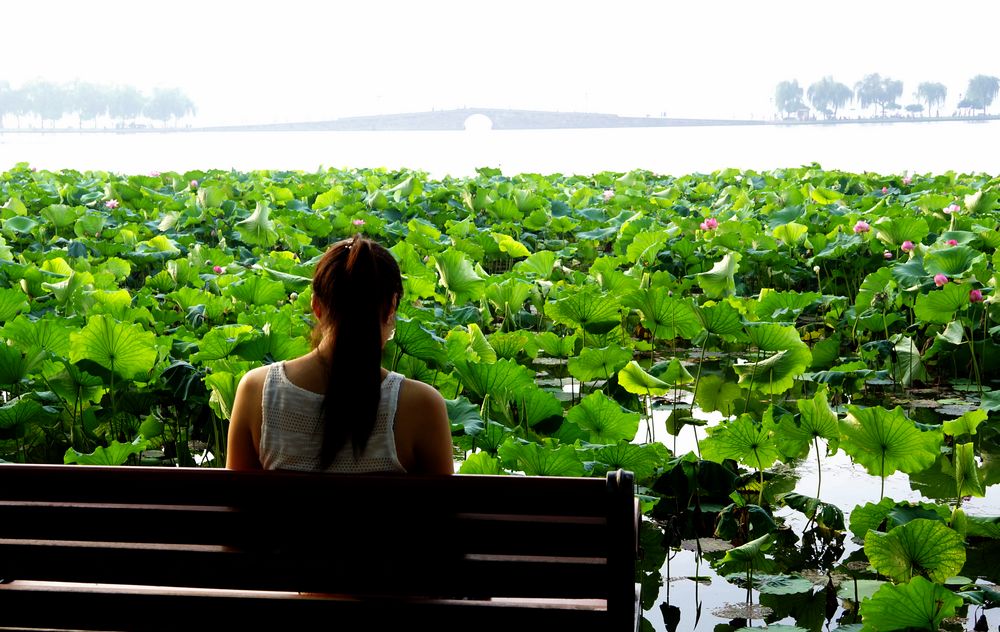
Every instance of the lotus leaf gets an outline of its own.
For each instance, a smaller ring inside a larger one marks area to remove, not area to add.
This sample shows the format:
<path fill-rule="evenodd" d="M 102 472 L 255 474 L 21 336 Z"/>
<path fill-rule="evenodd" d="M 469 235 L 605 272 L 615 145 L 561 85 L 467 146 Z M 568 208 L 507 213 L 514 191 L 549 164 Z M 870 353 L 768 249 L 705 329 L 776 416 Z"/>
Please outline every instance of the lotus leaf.
<path fill-rule="evenodd" d="M 695 337 L 702 329 L 691 300 L 684 300 L 671 297 L 668 288 L 656 287 L 631 293 L 623 299 L 623 305 L 640 310 L 642 314 L 642 325 L 652 333 L 654 339 L 669 340 L 679 337 L 689 340 Z"/>
<path fill-rule="evenodd" d="M 499 460 L 486 452 L 482 451 L 469 455 L 462 463 L 459 470 L 460 474 L 501 475 L 506 473 L 503 469 Z"/>
<path fill-rule="evenodd" d="M 551 446 L 522 442 L 509 437 L 498 450 L 502 462 L 511 464 L 513 468 L 521 471 L 530 476 L 584 476 L 584 467 L 572 446 L 562 446 L 558 448 Z"/>
<path fill-rule="evenodd" d="M 70 327 L 67 321 L 51 316 L 47 316 L 34 321 L 26 315 L 19 315 L 12 321 L 7 323 L 0 331 L 4 337 L 12 342 L 23 351 L 27 351 L 33 348 L 39 348 L 50 352 L 56 356 L 68 356 L 70 349 Z"/>
<path fill-rule="evenodd" d="M 640 415 L 622 408 L 620 404 L 610 399 L 599 390 L 583 398 L 580 403 L 569 410 L 566 415 L 567 419 L 590 433 L 590 441 L 594 443 L 609 444 L 623 440 L 632 441 L 638 430 Z"/>
<path fill-rule="evenodd" d="M 967 246 L 954 246 L 930 252 L 924 257 L 924 266 L 928 275 L 944 274 L 950 279 L 956 279 L 962 277 L 983 259 L 983 255 L 975 250 Z"/>
<path fill-rule="evenodd" d="M 704 331 L 711 335 L 715 335 L 724 340 L 732 342 L 742 337 L 743 333 L 743 327 L 739 313 L 729 302 L 722 302 L 711 305 L 707 305 L 696 308 L 696 313 Z"/>
<path fill-rule="evenodd" d="M 726 380 L 722 377 L 717 375 L 704 375 L 699 379 L 695 396 L 695 403 L 705 412 L 719 411 L 726 415 L 731 414 L 735 401 L 742 396 L 743 391 L 738 384 Z"/>
<path fill-rule="evenodd" d="M 614 345 L 600 348 L 584 348 L 579 356 L 568 359 L 568 369 L 571 375 L 582 382 L 587 382 L 599 379 L 608 379 L 614 375 L 628 363 L 632 357 L 632 352 L 622 347 Z"/>
<path fill-rule="evenodd" d="M 270 217 L 270 207 L 266 202 L 257 200 L 254 211 L 245 219 L 237 223 L 240 239 L 246 243 L 267 248 L 277 243 L 278 234 Z"/>
<path fill-rule="evenodd" d="M 650 395 L 661 396 L 666 394 L 670 388 L 670 384 L 661 380 L 646 372 L 633 360 L 626 365 L 618 374 L 618 382 L 628 392 L 639 395 Z"/>
<path fill-rule="evenodd" d="M 969 288 L 957 283 L 948 283 L 939 289 L 917 296 L 914 313 L 919 319 L 929 323 L 948 324 L 954 317 L 956 312 L 969 304 Z"/>
<path fill-rule="evenodd" d="M 457 305 L 470 300 L 477 300 L 483 296 L 484 280 L 473 268 L 471 263 L 466 255 L 458 250 L 451 248 L 435 255 L 436 266 L 441 284 L 448 292 L 453 303 Z"/>
<path fill-rule="evenodd" d="M 735 283 L 734 276 L 739 267 L 738 263 L 743 256 L 736 252 L 728 253 L 708 271 L 695 275 L 697 280 L 698 284 L 709 298 L 718 299 L 733 294 L 735 290 Z"/>
<path fill-rule="evenodd" d="M 64 457 L 64 463 L 68 464 L 91 465 L 114 466 L 123 465 L 132 454 L 139 454 L 147 448 L 150 442 L 140 435 L 133 442 L 125 443 L 114 441 L 107 448 L 101 447 L 96 448 L 94 452 L 87 454 L 81 453 L 71 448 L 68 449 Z"/>
<path fill-rule="evenodd" d="M 918 518 L 896 527 L 885 533 L 869 530 L 865 536 L 865 552 L 873 566 L 881 573 L 897 581 L 906 582 L 916 575 L 925 573 L 932 581 L 941 582 L 961 571 L 966 559 L 964 539 L 958 533 L 936 520 Z"/>
<path fill-rule="evenodd" d="M 482 433 L 485 429 L 485 424 L 480 415 L 479 407 L 473 405 L 466 397 L 460 397 L 455 399 L 449 399 L 445 400 L 449 418 L 453 432 L 460 431 L 469 436 L 476 436 Z"/>
<path fill-rule="evenodd" d="M 498 410 L 498 416 L 509 423 L 511 427 L 523 424 L 531 428 L 541 422 L 555 418 L 563 419 L 563 411 L 561 403 L 551 394 L 534 385 L 502 392 L 491 401 L 492 410 Z"/>
<path fill-rule="evenodd" d="M 941 441 L 940 433 L 918 430 L 913 421 L 907 418 L 899 405 L 891 411 L 881 407 L 862 408 L 849 405 L 847 418 L 840 421 L 842 437 L 841 447 L 857 462 L 864 466 L 869 474 L 883 478 L 898 470 L 909 473 L 915 473 L 932 466 L 938 454 Z"/>
<path fill-rule="evenodd" d="M 440 370 L 444 369 L 447 365 L 448 360 L 444 347 L 445 341 L 441 339 L 423 327 L 416 321 L 398 317 L 396 322 L 395 333 L 391 342 L 397 346 L 402 352 L 419 359 Z"/>
<path fill-rule="evenodd" d="M 978 426 L 987 420 L 988 416 L 988 411 L 980 409 L 965 413 L 957 419 L 943 422 L 942 429 L 945 434 L 954 437 L 962 436 L 966 434 L 972 436 L 976 435 Z"/>
<path fill-rule="evenodd" d="M 586 332 L 598 334 L 607 332 L 618 326 L 621 320 L 617 303 L 593 289 L 588 288 L 575 292 L 567 297 L 546 304 L 545 313 L 556 322 L 574 327 L 582 327 Z"/>
<path fill-rule="evenodd" d="M 134 379 L 152 370 L 157 358 L 154 334 L 146 331 L 139 325 L 115 322 L 105 315 L 97 315 L 89 318 L 85 327 L 81 331 L 70 334 L 70 362 L 77 363 L 82 360 L 90 360 L 125 379 Z"/>
<path fill-rule="evenodd" d="M 948 617 L 954 616 L 956 608 L 962 605 L 963 600 L 944 587 L 930 582 L 922 577 L 916 577 L 908 583 L 900 585 L 885 584 L 871 598 L 861 603 L 860 610 L 864 626 L 862 632 L 876 632 L 907 629 L 935 631 L 939 630 L 941 622 Z"/>
<path fill-rule="evenodd" d="M 506 391 L 514 391 L 518 389 L 534 385 L 534 373 L 528 369 L 510 360 L 501 359 L 494 363 L 464 362 L 456 363 L 455 369 L 463 386 L 474 394 L 481 400 L 488 394 L 492 397 L 498 397 Z"/>
<path fill-rule="evenodd" d="M 703 458 L 720 463 L 727 459 L 732 459 L 759 470 L 763 470 L 771 466 L 780 457 L 774 439 L 775 423 L 768 418 L 758 425 L 750 415 L 744 414 L 735 420 L 709 429 L 709 436 L 701 441 L 701 449 Z"/>

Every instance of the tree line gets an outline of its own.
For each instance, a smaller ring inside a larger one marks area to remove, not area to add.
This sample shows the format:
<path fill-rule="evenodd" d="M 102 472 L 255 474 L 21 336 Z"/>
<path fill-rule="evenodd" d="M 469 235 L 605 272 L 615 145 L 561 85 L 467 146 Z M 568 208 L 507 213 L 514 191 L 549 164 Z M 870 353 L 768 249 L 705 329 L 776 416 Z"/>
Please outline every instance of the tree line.
<path fill-rule="evenodd" d="M 150 96 L 131 85 L 106 85 L 80 81 L 64 84 L 41 80 L 30 81 L 18 88 L 12 87 L 9 82 L 0 79 L 0 129 L 4 128 L 4 123 L 13 120 L 17 128 L 52 128 L 74 124 L 81 129 L 85 127 L 134 127 L 149 122 L 161 122 L 164 127 L 171 123 L 176 127 L 180 120 L 195 113 L 195 104 L 180 88 L 156 88 Z"/>
<path fill-rule="evenodd" d="M 912 96 L 917 102 L 902 106 L 896 101 L 903 95 L 903 82 L 876 74 L 867 75 L 855 84 L 853 89 L 827 76 L 810 85 L 804 94 L 797 80 L 779 82 L 776 88 L 774 102 L 778 113 L 785 116 L 803 117 L 810 115 L 810 109 L 803 100 L 804 95 L 813 109 L 825 118 L 836 118 L 839 110 L 855 100 L 861 108 L 873 108 L 879 116 L 898 116 L 903 110 L 910 115 L 922 114 L 926 108 L 928 115 L 933 109 L 935 117 L 940 115 L 940 108 L 945 102 L 948 90 L 944 84 L 936 82 L 921 82 Z M 969 80 L 967 89 L 957 105 L 958 112 L 969 114 L 979 111 L 984 115 L 1000 92 L 1000 77 L 985 75 L 977 75 Z"/>

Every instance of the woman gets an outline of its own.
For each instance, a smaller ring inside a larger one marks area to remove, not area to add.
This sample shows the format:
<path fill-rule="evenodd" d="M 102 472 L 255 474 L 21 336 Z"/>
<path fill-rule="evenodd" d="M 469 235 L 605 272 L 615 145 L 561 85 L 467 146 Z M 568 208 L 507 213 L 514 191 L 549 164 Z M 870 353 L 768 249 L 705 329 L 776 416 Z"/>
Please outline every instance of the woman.
<path fill-rule="evenodd" d="M 313 280 L 312 310 L 317 322 L 313 351 L 303 357 L 253 369 L 242 378 L 235 397 L 228 437 L 227 467 L 231 469 L 280 469 L 347 473 L 380 472 L 453 474 L 453 461 L 450 425 L 444 400 L 434 388 L 381 368 L 382 347 L 393 336 L 396 310 L 403 292 L 399 268 L 391 253 L 374 242 L 358 236 L 334 244 L 318 263 Z"/>

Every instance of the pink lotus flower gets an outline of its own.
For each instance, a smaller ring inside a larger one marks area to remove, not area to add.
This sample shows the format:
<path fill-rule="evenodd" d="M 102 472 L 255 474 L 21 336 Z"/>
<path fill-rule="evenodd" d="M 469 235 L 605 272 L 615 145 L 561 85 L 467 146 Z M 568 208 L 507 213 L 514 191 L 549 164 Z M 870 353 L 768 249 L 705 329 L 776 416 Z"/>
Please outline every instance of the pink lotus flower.
<path fill-rule="evenodd" d="M 219 265 L 215 265 L 214 267 L 213 265 L 213 272 L 217 274 L 221 274 L 222 273 L 224 269 L 220 266 Z"/>
<path fill-rule="evenodd" d="M 902 178 L 902 184 L 905 186 L 909 186 L 912 182 L 912 177 L 908 175 L 907 175 Z"/>
<path fill-rule="evenodd" d="M 915 246 L 913 242 L 909 240 L 905 240 L 901 246 L 901 250 L 908 253 L 914 250 Z"/>
<path fill-rule="evenodd" d="M 857 234 L 870 232 L 870 225 L 866 221 L 862 220 L 858 220 L 854 226 L 853 231 Z"/>
<path fill-rule="evenodd" d="M 881 190 L 882 194 L 885 195 L 889 192 L 887 191 L 889 191 L 887 186 L 883 186 Z"/>
<path fill-rule="evenodd" d="M 977 289 L 972 289 L 969 294 L 969 298 L 970 302 L 974 303 L 978 303 L 983 302 L 983 296 L 981 290 Z"/>
<path fill-rule="evenodd" d="M 884 259 L 889 260 L 893 258 L 893 253 L 888 250 L 884 250 L 883 255 Z"/>
<path fill-rule="evenodd" d="M 365 221 L 361 219 L 356 219 L 351 222 L 355 226 L 361 226 L 365 224 Z"/>
<path fill-rule="evenodd" d="M 960 211 L 960 207 L 956 204 L 953 204 L 949 206 L 944 208 L 943 211 L 946 214 L 951 214 L 956 213 Z"/>
<path fill-rule="evenodd" d="M 615 194 L 614 190 L 610 189 L 605 189 L 602 194 L 602 197 L 604 201 L 609 201 L 613 198 Z"/>
<path fill-rule="evenodd" d="M 934 276 L 934 281 L 936 286 L 941 287 L 949 282 L 949 280 L 947 276 L 943 274 L 939 273 Z"/>
<path fill-rule="evenodd" d="M 718 220 L 712 217 L 710 217 L 705 220 L 704 225 L 708 230 L 713 230 L 717 228 L 719 224 Z"/>
<path fill-rule="evenodd" d="M 957 246 L 958 244 L 957 240 L 953 239 L 950 239 L 946 242 L 948 246 Z"/>
<path fill-rule="evenodd" d="M 161 175 L 159 171 L 153 170 L 154 171 L 150 171 L 148 175 L 151 177 L 158 177 Z"/>
<path fill-rule="evenodd" d="M 104 204 L 106 208 L 111 209 L 115 209 L 119 207 L 119 202 L 115 199 L 109 199 Z"/>
<path fill-rule="evenodd" d="M 709 230 L 707 225 L 706 222 L 702 222 L 699 224 L 699 228 L 703 231 L 705 231 Z"/>
<path fill-rule="evenodd" d="M 197 189 L 199 185 L 199 184 L 198 180 L 194 179 L 192 179 L 189 183 L 189 187 L 192 189 Z"/>

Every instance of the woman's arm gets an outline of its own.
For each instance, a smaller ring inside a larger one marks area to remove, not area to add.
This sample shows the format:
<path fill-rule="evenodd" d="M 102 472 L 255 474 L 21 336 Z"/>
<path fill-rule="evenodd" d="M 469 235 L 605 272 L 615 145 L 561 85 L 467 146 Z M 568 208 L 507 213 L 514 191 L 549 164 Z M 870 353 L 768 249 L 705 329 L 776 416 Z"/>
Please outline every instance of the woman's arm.
<path fill-rule="evenodd" d="M 436 389 L 424 383 L 414 380 L 406 380 L 401 395 L 397 412 L 397 432 L 401 432 L 405 442 L 409 444 L 414 463 L 407 470 L 415 474 L 454 474 L 454 458 L 451 434 L 451 428 L 444 399 Z"/>
<path fill-rule="evenodd" d="M 238 385 L 232 410 L 228 434 L 226 468 L 236 470 L 247 470 L 262 469 L 259 457 L 259 444 L 262 421 L 262 395 L 264 378 L 266 374 L 266 367 L 260 367 L 245 374 Z"/>

